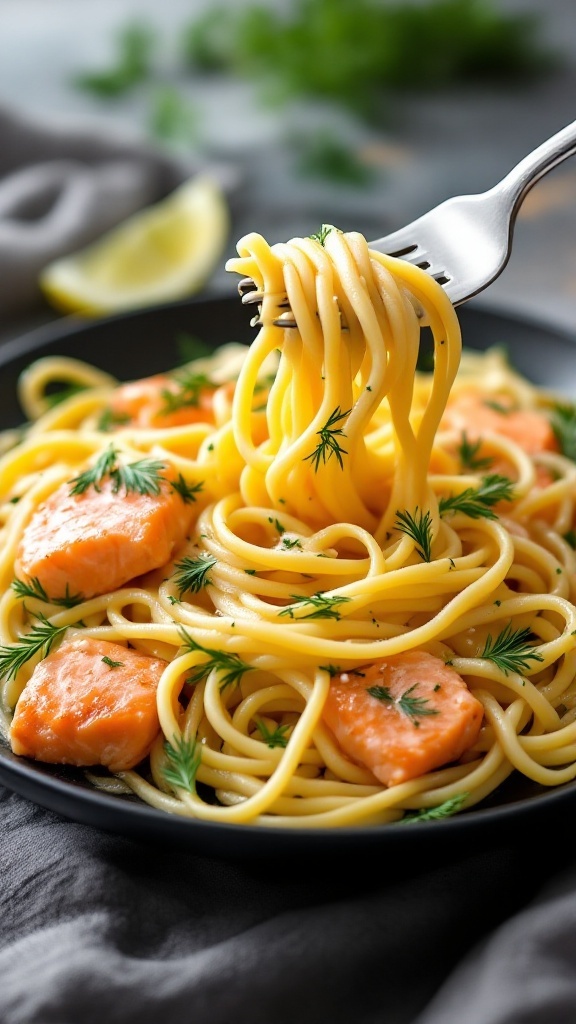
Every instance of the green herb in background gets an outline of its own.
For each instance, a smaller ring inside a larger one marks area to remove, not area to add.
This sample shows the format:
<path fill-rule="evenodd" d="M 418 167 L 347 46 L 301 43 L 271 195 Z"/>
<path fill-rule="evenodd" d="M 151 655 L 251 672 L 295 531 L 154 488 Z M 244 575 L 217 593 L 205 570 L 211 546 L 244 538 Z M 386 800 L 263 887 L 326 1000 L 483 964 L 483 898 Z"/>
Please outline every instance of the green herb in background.
<path fill-rule="evenodd" d="M 167 142 L 174 142 L 185 145 L 192 146 L 196 144 L 199 138 L 199 114 L 194 105 L 180 93 L 174 85 L 165 84 L 156 85 L 151 96 L 151 108 L 149 116 L 149 128 L 153 137 Z"/>
<path fill-rule="evenodd" d="M 549 68 L 552 58 L 539 39 L 539 19 L 526 14 L 503 14 L 488 0 L 439 0 L 425 4 L 406 4 L 403 0 L 387 3 L 377 0 L 296 0 L 285 13 L 252 4 L 237 12 L 225 7 L 214 8 L 205 16 L 194 20 L 184 32 L 185 59 L 196 69 L 233 71 L 254 79 L 266 79 L 268 99 L 283 100 L 295 96 L 317 96 L 332 100 L 373 119 L 378 114 L 383 89 L 435 87 L 476 80 L 507 80 Z"/>
<path fill-rule="evenodd" d="M 199 114 L 175 80 L 189 86 L 198 71 L 236 74 L 260 84 L 262 101 L 268 104 L 301 97 L 322 99 L 375 123 L 388 123 L 394 108 L 391 93 L 395 90 L 426 90 L 474 81 L 499 82 L 532 76 L 555 67 L 560 61 L 540 39 L 541 17 L 529 13 L 502 13 L 493 0 L 430 0 L 418 3 L 395 0 L 297 0 L 280 11 L 249 2 L 235 5 L 214 4 L 206 13 L 183 24 L 162 68 L 155 58 L 163 41 L 160 31 L 140 20 L 127 23 L 116 35 L 114 52 L 107 69 L 77 75 L 73 84 L 100 99 L 113 100 L 140 88 L 147 111 L 150 136 L 164 143 L 197 148 L 202 144 Z M 358 187 L 368 184 L 376 172 L 339 138 L 328 131 L 291 140 L 297 169 L 300 174 Z"/>
<path fill-rule="evenodd" d="M 302 137 L 293 141 L 293 146 L 299 154 L 297 158 L 297 168 L 300 174 L 314 178 L 330 179 L 336 183 L 358 185 L 369 184 L 374 177 L 374 170 L 359 159 L 353 149 L 331 132 L 326 131 L 309 138 Z"/>
<path fill-rule="evenodd" d="M 75 76 L 74 85 L 101 98 L 113 98 L 121 96 L 151 76 L 152 72 L 152 60 L 157 41 L 157 33 L 149 26 L 141 22 L 133 22 L 125 25 L 120 31 L 116 39 L 116 58 L 110 67 L 100 72 L 89 72 Z"/>

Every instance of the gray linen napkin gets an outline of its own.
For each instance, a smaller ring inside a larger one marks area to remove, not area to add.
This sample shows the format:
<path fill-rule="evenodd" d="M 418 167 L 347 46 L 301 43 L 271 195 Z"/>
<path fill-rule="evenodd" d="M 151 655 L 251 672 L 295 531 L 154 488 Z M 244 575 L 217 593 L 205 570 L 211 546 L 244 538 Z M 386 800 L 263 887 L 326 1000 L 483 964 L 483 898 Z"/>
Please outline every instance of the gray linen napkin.
<path fill-rule="evenodd" d="M 521 912 L 506 922 L 488 939 L 472 950 L 462 963 L 454 972 L 424 1013 L 413 1024 L 573 1024 L 576 1020 L 576 874 L 573 868 L 554 878 L 544 889 L 540 897 Z M 533 860 L 534 871 L 540 870 L 538 860 Z"/>
<path fill-rule="evenodd" d="M 24 311 L 39 300 L 38 274 L 50 260 L 80 248 L 139 209 L 158 200 L 201 168 L 199 161 L 177 157 L 138 138 L 126 138 L 120 131 L 68 120 L 40 121 L 0 104 L 0 315 Z M 210 166 L 209 170 L 226 189 L 232 183 L 232 169 Z"/>
<path fill-rule="evenodd" d="M 110 835 L 57 817 L 0 788 L 0 819 L 2 823 L 0 906 L 0 1021 L 4 1024 L 243 1024 L 411 1024 L 470 946 L 509 917 L 532 895 L 538 878 L 522 849 L 496 843 L 488 849 L 457 849 L 453 859 L 432 855 L 416 840 L 413 856 L 391 858 L 385 851 L 326 858 L 303 851 L 300 857 L 232 860 L 196 856 L 160 843 L 148 844 Z M 467 1016 L 466 990 L 460 990 L 459 1012 L 446 1018 L 452 1024 L 500 1023 L 501 1017 Z M 505 1018 L 506 1022 L 534 1024 L 534 1017 Z M 564 1024 L 566 1018 L 549 1016 L 546 1024 Z M 517 979 L 514 994 L 521 1000 L 523 988 Z"/>

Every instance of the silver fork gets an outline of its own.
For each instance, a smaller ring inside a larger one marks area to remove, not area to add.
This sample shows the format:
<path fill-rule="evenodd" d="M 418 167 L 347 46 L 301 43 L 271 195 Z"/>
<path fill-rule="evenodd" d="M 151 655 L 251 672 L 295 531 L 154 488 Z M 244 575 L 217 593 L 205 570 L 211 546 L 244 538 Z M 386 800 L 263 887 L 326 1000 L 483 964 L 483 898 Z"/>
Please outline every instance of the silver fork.
<path fill-rule="evenodd" d="M 561 130 L 525 157 L 496 185 L 482 193 L 452 197 L 401 229 L 369 243 L 370 248 L 386 254 L 404 259 L 424 269 L 442 285 L 454 305 L 461 304 L 483 290 L 499 276 L 509 260 L 517 213 L 527 193 L 540 178 L 576 151 L 576 120 Z M 237 284 L 244 304 L 261 304 L 263 296 L 251 278 L 245 278 Z M 297 327 L 287 301 L 278 305 L 283 311 L 273 323 L 282 327 Z M 261 321 L 257 315 L 251 322 L 256 327 Z"/>
<path fill-rule="evenodd" d="M 517 213 L 527 193 L 540 178 L 576 151 L 576 120 L 554 135 L 521 160 L 500 182 L 485 192 L 450 198 L 401 229 L 369 243 L 369 247 L 385 254 L 402 258 L 424 269 L 442 285 L 454 305 L 461 304 L 483 290 L 499 276 L 509 259 Z"/>

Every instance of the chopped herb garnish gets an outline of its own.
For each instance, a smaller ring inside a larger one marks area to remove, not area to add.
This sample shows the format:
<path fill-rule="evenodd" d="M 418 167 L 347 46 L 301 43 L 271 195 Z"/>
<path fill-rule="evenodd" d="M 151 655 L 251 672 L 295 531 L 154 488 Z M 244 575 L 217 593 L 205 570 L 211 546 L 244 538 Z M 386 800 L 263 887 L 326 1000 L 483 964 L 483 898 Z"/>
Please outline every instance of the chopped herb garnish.
<path fill-rule="evenodd" d="M 180 472 L 176 479 L 169 481 L 171 488 L 180 495 L 185 504 L 196 502 L 196 496 L 203 490 L 204 484 L 202 481 L 195 484 L 188 484 Z"/>
<path fill-rule="evenodd" d="M 521 673 L 529 668 L 529 661 L 543 661 L 542 655 L 534 649 L 529 641 L 534 637 L 529 628 L 511 629 L 513 624 L 509 623 L 494 640 L 488 635 L 481 657 L 490 660 L 506 675 L 510 672 Z"/>
<path fill-rule="evenodd" d="M 56 598 L 49 597 L 39 579 L 35 577 L 28 582 L 25 582 L 17 578 L 11 584 L 12 588 L 19 598 L 34 598 L 60 607 L 69 608 L 76 606 L 84 601 L 84 596 L 79 593 L 75 595 L 70 594 L 69 589 L 69 585 L 67 584 L 64 596 Z"/>
<path fill-rule="evenodd" d="M 490 400 L 486 399 L 483 403 L 485 407 L 503 415 L 509 415 L 513 410 L 514 412 L 514 408 L 511 404 L 506 405 L 495 400 Z"/>
<path fill-rule="evenodd" d="M 441 516 L 449 512 L 460 512 L 474 519 L 496 519 L 497 515 L 491 507 L 501 501 L 512 501 L 514 496 L 513 483 L 509 478 L 498 474 L 493 474 L 483 478 L 478 488 L 467 488 L 458 494 L 443 497 L 439 498 L 439 511 Z"/>
<path fill-rule="evenodd" d="M 172 743 L 165 742 L 164 751 L 168 762 L 164 767 L 162 773 L 166 782 L 175 789 L 183 789 L 191 793 L 196 793 L 196 778 L 202 759 L 202 749 L 195 739 L 188 740 L 183 737 L 175 737 Z"/>
<path fill-rule="evenodd" d="M 111 668 L 123 667 L 125 662 L 117 661 L 112 659 L 107 656 L 103 656 L 101 661 Z"/>
<path fill-rule="evenodd" d="M 298 538 L 291 539 L 283 535 L 282 540 L 282 547 L 288 550 L 296 548 L 302 549 L 302 545 L 300 539 Z"/>
<path fill-rule="evenodd" d="M 157 459 L 143 458 L 131 463 L 121 464 L 118 460 L 118 452 L 111 446 L 99 456 L 94 465 L 70 481 L 71 486 L 70 495 L 82 495 L 91 487 L 100 492 L 103 481 L 107 478 L 112 481 L 112 493 L 117 494 L 123 489 L 126 494 L 133 493 L 149 496 L 159 495 L 163 484 L 167 484 L 178 493 L 185 503 L 195 502 L 197 493 L 203 489 L 203 482 L 190 486 L 181 474 L 174 480 L 166 480 L 162 473 L 166 468 L 166 463 Z"/>
<path fill-rule="evenodd" d="M 560 448 L 561 453 L 570 460 L 576 462 L 576 405 L 556 405 L 553 409 L 551 414 L 550 421 L 553 431 Z"/>
<path fill-rule="evenodd" d="M 33 625 L 29 632 L 25 635 L 15 644 L 0 646 L 0 678 L 9 679 L 16 676 L 22 667 L 32 658 L 39 653 L 44 657 L 48 655 L 55 641 L 70 628 L 69 624 L 62 626 L 55 626 L 43 614 L 37 614 L 38 623 Z"/>
<path fill-rule="evenodd" d="M 194 372 L 190 370 L 180 370 L 173 374 L 173 380 L 178 390 L 162 389 L 161 394 L 164 403 L 160 410 L 160 415 L 166 415 L 186 407 L 198 407 L 203 393 L 207 390 L 215 390 L 215 385 L 206 374 Z"/>
<path fill-rule="evenodd" d="M 117 465 L 109 474 L 113 482 L 112 490 L 115 495 L 123 488 L 127 494 L 131 492 L 143 495 L 156 495 L 160 494 L 162 479 L 161 473 L 166 464 L 159 460 L 146 458 L 126 465 Z"/>
<path fill-rule="evenodd" d="M 180 597 L 186 592 L 198 593 L 211 582 L 209 575 L 210 570 L 217 564 L 217 559 L 212 556 L 201 556 L 195 559 L 186 556 L 174 566 L 176 573 L 172 578 L 179 591 Z"/>
<path fill-rule="evenodd" d="M 332 413 L 323 428 L 315 433 L 321 438 L 319 444 L 311 454 L 305 457 L 304 461 L 311 460 L 315 471 L 319 470 L 320 463 L 325 464 L 333 455 L 342 469 L 343 463 L 342 455 L 347 454 L 347 450 L 341 447 L 337 438 L 346 436 L 342 428 L 335 426 L 349 415 L 351 408 L 343 413 L 339 405 Z"/>
<path fill-rule="evenodd" d="M 331 678 L 337 675 L 341 672 L 341 668 L 332 664 L 325 665 L 320 665 L 319 668 L 324 671 L 327 671 Z"/>
<path fill-rule="evenodd" d="M 82 494 L 92 486 L 95 490 L 100 491 L 100 485 L 103 481 L 110 473 L 116 465 L 117 452 L 113 447 L 109 447 L 105 452 L 101 453 L 94 465 L 84 472 L 70 481 L 71 487 L 70 494 L 75 495 Z"/>
<path fill-rule="evenodd" d="M 429 703 L 429 699 L 411 695 L 419 684 L 415 683 L 398 698 L 393 696 L 388 687 L 380 685 L 371 686 L 366 688 L 368 693 L 375 698 L 383 702 L 391 705 L 395 705 L 417 726 L 419 718 L 440 714 L 438 709 L 426 707 Z"/>
<path fill-rule="evenodd" d="M 418 555 L 425 561 L 431 562 L 432 534 L 432 519 L 430 511 L 422 512 L 416 507 L 414 517 L 407 511 L 396 511 L 396 529 L 408 535 L 415 542 Z"/>
<path fill-rule="evenodd" d="M 297 604 L 286 607 L 279 612 L 279 616 L 287 616 L 291 618 L 295 618 L 295 613 L 309 605 L 313 606 L 313 610 L 304 615 L 297 615 L 298 619 L 340 619 L 340 613 L 337 609 L 337 606 L 350 601 L 350 598 L 343 596 L 327 596 L 323 592 L 319 592 L 310 597 L 302 597 L 298 595 L 290 595 Z"/>
<path fill-rule="evenodd" d="M 116 412 L 110 408 L 104 409 L 99 418 L 96 425 L 96 429 L 102 432 L 109 432 L 113 427 L 123 425 L 131 421 L 128 413 Z"/>
<path fill-rule="evenodd" d="M 574 549 L 576 549 L 576 531 L 572 530 L 568 530 L 563 536 L 565 541 Z"/>
<path fill-rule="evenodd" d="M 319 232 L 311 234 L 310 238 L 316 241 L 324 247 L 326 239 L 328 235 L 331 231 L 337 231 L 339 230 L 330 224 L 322 224 Z"/>
<path fill-rule="evenodd" d="M 415 822 L 423 822 L 437 820 L 451 816 L 457 813 L 462 807 L 470 793 L 465 792 L 457 795 L 432 808 L 425 808 L 411 814 L 407 814 L 400 820 L 399 824 L 403 824 Z"/>
<path fill-rule="evenodd" d="M 285 527 L 281 524 L 277 518 L 268 517 L 268 522 L 273 525 L 274 525 L 278 533 L 281 535 L 285 533 Z"/>
<path fill-rule="evenodd" d="M 271 731 L 262 719 L 255 719 L 255 723 L 264 741 L 268 747 L 273 748 L 278 747 L 285 748 L 288 742 L 288 738 L 286 734 L 290 729 L 290 725 L 279 725 L 275 730 Z"/>
<path fill-rule="evenodd" d="M 474 471 L 489 468 L 492 464 L 494 460 L 491 456 L 482 457 L 478 454 L 482 447 L 483 441 L 481 438 L 473 442 L 468 439 L 465 431 L 463 431 L 461 437 L 461 441 L 458 447 L 458 454 L 462 467 Z"/>
<path fill-rule="evenodd" d="M 208 656 L 207 660 L 196 666 L 192 670 L 186 681 L 193 686 L 202 680 L 213 670 L 217 671 L 220 675 L 220 689 L 224 690 L 228 685 L 235 685 L 239 683 L 244 673 L 251 670 L 252 666 L 242 661 L 237 654 L 203 647 L 192 638 L 184 627 L 179 627 L 178 631 L 183 640 L 184 646 L 190 651 L 198 651 Z"/>

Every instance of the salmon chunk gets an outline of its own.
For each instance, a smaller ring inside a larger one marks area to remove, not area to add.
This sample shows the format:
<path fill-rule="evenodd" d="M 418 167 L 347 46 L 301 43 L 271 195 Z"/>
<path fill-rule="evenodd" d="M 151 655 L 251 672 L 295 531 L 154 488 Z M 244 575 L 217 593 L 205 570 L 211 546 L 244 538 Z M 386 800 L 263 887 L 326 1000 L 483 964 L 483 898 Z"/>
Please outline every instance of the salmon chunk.
<path fill-rule="evenodd" d="M 513 441 L 531 455 L 544 451 L 558 451 L 558 444 L 551 425 L 545 413 L 535 409 L 515 409 L 507 397 L 490 396 L 481 394 L 471 388 L 460 391 L 449 401 L 441 423 L 441 428 L 464 432 L 470 441 L 477 441 L 487 432 L 498 434 Z"/>
<path fill-rule="evenodd" d="M 80 494 L 72 494 L 69 482 L 61 485 L 45 502 L 38 506 L 24 530 L 17 551 L 14 574 L 25 581 L 37 578 L 49 597 L 58 598 L 70 594 L 80 594 L 85 598 L 107 593 L 122 586 L 134 578 L 169 562 L 176 547 L 186 536 L 194 508 L 169 486 L 168 478 L 163 478 L 160 494 L 115 493 L 113 480 L 104 479 L 97 488 L 91 487 Z"/>
<path fill-rule="evenodd" d="M 131 769 L 147 755 L 160 729 L 156 705 L 157 684 L 167 663 L 111 642 L 86 638 L 74 638 L 66 642 L 37 665 L 17 704 L 10 732 L 13 753 L 46 762 L 81 766 L 102 765 L 115 772 Z"/>
<path fill-rule="evenodd" d="M 208 382 L 201 384 L 202 378 L 198 378 L 199 386 L 186 391 L 177 379 L 161 374 L 119 385 L 113 393 L 110 402 L 110 409 L 114 420 L 120 425 L 130 424 L 143 428 L 165 428 L 185 425 L 198 422 L 214 424 L 213 398 L 216 387 Z"/>
<path fill-rule="evenodd" d="M 416 651 L 399 654 L 353 671 L 340 673 L 332 679 L 323 717 L 345 754 L 353 761 L 369 769 L 379 781 L 389 786 L 410 780 L 458 759 L 477 739 L 483 716 L 483 706 L 470 692 L 459 674 L 440 659 L 425 652 Z"/>

